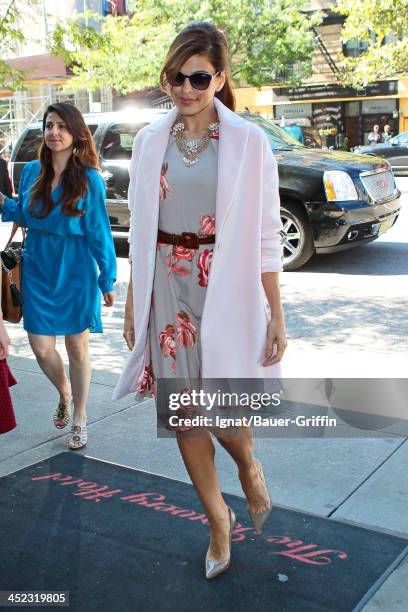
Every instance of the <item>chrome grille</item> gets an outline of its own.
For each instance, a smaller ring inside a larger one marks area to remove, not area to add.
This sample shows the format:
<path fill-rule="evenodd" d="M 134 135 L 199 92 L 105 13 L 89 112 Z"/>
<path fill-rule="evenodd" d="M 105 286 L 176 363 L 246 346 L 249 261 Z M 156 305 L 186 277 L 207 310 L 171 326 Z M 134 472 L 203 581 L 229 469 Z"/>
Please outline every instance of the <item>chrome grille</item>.
<path fill-rule="evenodd" d="M 365 189 L 373 201 L 377 202 L 386 200 L 391 198 L 398 193 L 392 171 L 379 171 L 381 172 L 369 173 L 361 173 L 360 178 Z"/>

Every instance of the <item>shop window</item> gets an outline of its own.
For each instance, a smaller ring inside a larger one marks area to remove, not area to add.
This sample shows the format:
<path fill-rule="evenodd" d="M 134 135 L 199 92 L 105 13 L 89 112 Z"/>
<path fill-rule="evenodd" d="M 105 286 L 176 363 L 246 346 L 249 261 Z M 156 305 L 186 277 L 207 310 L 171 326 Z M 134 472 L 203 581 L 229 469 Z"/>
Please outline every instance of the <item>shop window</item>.
<path fill-rule="evenodd" d="M 360 105 L 359 101 L 353 101 L 349 102 L 345 102 L 345 116 L 348 117 L 358 117 L 360 114 Z"/>
<path fill-rule="evenodd" d="M 384 114 L 362 115 L 363 139 L 363 144 L 368 144 L 368 137 L 369 133 L 373 130 L 374 125 L 380 125 L 380 133 L 382 134 L 384 130 L 384 125 L 389 124 L 391 128 L 393 134 L 397 134 L 397 127 L 396 122 L 392 115 Z"/>
<path fill-rule="evenodd" d="M 337 148 L 341 144 L 340 140 L 341 140 L 340 136 L 342 132 L 341 115 L 341 104 L 336 102 L 331 102 L 329 101 L 325 103 L 319 103 L 313 104 L 312 116 L 313 126 L 318 130 L 319 134 L 322 139 L 322 143 L 324 147 L 333 148 Z"/>

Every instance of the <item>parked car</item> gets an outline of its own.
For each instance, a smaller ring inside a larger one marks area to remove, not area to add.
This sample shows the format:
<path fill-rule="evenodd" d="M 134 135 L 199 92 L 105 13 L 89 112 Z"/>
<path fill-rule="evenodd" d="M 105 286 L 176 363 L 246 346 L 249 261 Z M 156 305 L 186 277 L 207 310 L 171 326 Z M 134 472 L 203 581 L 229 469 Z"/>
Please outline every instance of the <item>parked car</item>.
<path fill-rule="evenodd" d="M 375 144 L 362 146 L 353 148 L 355 153 L 371 155 L 385 159 L 389 162 L 396 176 L 403 176 L 408 174 L 408 131 L 405 131 L 396 136 L 384 143 Z"/>
<path fill-rule="evenodd" d="M 400 211 L 399 192 L 395 184 L 394 177 L 388 162 L 383 159 L 338 151 L 324 151 L 305 147 L 279 127 L 258 115 L 242 113 L 243 118 L 258 125 L 265 132 L 278 163 L 280 184 L 281 216 L 283 223 L 282 241 L 284 246 L 284 270 L 295 270 L 304 265 L 314 253 L 320 254 L 336 252 L 373 241 L 394 224 Z M 86 115 L 85 119 L 92 132 L 100 158 L 101 169 L 107 185 L 107 206 L 114 238 L 126 238 L 129 230 L 129 212 L 127 207 L 128 169 L 134 136 L 142 127 L 161 116 L 165 111 L 149 110 Z M 18 140 L 11 156 L 11 173 L 16 194 L 23 165 L 36 158 L 38 146 L 41 141 L 41 123 L 28 125 Z"/>

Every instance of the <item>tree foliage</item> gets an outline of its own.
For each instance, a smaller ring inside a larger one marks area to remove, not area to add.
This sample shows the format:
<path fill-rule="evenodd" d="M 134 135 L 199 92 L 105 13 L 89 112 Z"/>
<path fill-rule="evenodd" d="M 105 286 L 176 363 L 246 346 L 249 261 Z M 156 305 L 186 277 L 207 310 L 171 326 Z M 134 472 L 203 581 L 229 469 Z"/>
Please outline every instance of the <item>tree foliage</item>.
<path fill-rule="evenodd" d="M 17 14 L 16 11 L 16 0 L 1 0 L 0 3 L 0 88 L 8 88 L 13 89 L 21 82 L 23 75 L 21 71 L 13 70 L 3 58 L 8 56 L 18 43 L 23 41 L 23 35 L 16 27 Z"/>
<path fill-rule="evenodd" d="M 342 79 L 344 83 L 354 86 L 364 86 L 378 79 L 390 77 L 396 74 L 408 72 L 408 4 L 406 0 L 339 0 L 336 11 L 347 16 L 342 33 L 343 41 L 358 40 L 366 43 L 367 49 L 357 58 L 344 58 L 342 65 L 344 71 Z"/>
<path fill-rule="evenodd" d="M 309 4 L 306 0 L 135 0 L 129 4 L 132 11 L 131 16 L 99 18 L 95 15 L 100 27 L 96 29 L 87 25 L 83 15 L 77 15 L 68 22 L 58 24 L 53 36 L 52 50 L 54 54 L 63 55 L 67 63 L 71 64 L 74 74 L 69 87 L 96 89 L 104 85 L 123 93 L 158 85 L 158 76 L 170 43 L 183 26 L 192 21 L 210 21 L 225 32 L 230 46 L 233 79 L 257 86 L 273 82 L 277 73 L 294 64 L 300 68 L 296 76 L 292 75 L 289 83 L 296 84 L 305 76 L 311 73 L 311 56 L 313 52 L 313 36 L 310 30 L 310 25 L 317 25 L 321 19 L 320 14 L 309 15 L 301 11 Z"/>
<path fill-rule="evenodd" d="M 25 75 L 24 71 L 12 69 L 5 59 L 11 55 L 25 39 L 23 32 L 18 28 L 19 20 L 23 10 L 25 10 L 29 7 L 34 7 L 38 4 L 37 0 L 25 0 L 24 5 L 18 0 L 0 0 L 0 88 L 15 89 L 21 86 Z"/>

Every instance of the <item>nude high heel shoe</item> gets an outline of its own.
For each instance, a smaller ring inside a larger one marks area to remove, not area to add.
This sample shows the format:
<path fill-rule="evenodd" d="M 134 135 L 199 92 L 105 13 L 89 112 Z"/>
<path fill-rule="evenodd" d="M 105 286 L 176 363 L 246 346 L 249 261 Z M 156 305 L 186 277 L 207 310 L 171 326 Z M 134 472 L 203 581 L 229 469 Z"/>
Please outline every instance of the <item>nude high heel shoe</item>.
<path fill-rule="evenodd" d="M 228 505 L 229 518 L 230 522 L 229 539 L 229 557 L 225 560 L 221 560 L 211 559 L 209 556 L 209 549 L 207 552 L 205 560 L 205 575 L 207 580 L 212 579 L 225 572 L 229 567 L 230 563 L 231 553 L 232 535 L 236 520 L 235 514 Z"/>
<path fill-rule="evenodd" d="M 261 533 L 264 526 L 271 513 L 272 509 L 272 502 L 266 483 L 261 462 L 257 459 L 255 459 L 259 475 L 266 490 L 268 495 L 269 500 L 268 505 L 265 509 L 259 512 L 255 512 L 251 511 L 249 505 L 247 506 L 250 517 L 254 528 L 257 533 Z"/>

